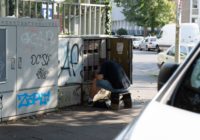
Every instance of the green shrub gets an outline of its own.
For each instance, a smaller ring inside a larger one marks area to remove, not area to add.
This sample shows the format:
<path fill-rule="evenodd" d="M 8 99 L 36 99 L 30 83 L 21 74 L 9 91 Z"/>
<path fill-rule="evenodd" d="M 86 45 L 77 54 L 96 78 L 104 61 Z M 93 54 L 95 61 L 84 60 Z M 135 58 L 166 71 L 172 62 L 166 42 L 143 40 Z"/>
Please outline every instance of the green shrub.
<path fill-rule="evenodd" d="M 117 30 L 117 34 L 120 35 L 127 35 L 128 33 L 126 29 L 122 28 L 121 28 Z"/>

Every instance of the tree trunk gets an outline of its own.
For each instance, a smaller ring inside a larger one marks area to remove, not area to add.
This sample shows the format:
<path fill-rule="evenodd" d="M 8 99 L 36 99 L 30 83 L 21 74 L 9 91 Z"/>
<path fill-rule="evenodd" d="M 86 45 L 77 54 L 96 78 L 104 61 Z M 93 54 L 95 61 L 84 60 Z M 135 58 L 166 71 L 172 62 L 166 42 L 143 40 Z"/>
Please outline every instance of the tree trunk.
<path fill-rule="evenodd" d="M 147 36 L 147 27 L 145 25 L 144 30 L 143 36 Z"/>
<path fill-rule="evenodd" d="M 152 36 L 155 35 L 155 31 L 153 26 L 151 26 L 151 34 Z"/>

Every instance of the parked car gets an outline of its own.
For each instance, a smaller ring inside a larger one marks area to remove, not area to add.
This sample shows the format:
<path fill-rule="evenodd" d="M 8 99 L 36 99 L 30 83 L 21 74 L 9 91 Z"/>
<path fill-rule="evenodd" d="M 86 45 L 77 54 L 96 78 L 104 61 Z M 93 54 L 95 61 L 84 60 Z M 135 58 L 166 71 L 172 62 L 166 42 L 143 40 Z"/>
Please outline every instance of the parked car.
<path fill-rule="evenodd" d="M 133 48 L 138 49 L 140 44 L 144 38 L 145 37 L 139 36 L 135 36 L 132 40 Z"/>
<path fill-rule="evenodd" d="M 165 51 L 164 52 L 160 52 L 157 56 L 157 61 L 158 67 L 161 67 L 164 63 L 169 62 L 174 62 L 175 60 L 175 45 L 173 45 Z M 193 44 L 181 44 L 180 47 L 180 59 L 182 63 L 185 58 L 189 53 L 195 45 Z"/>
<path fill-rule="evenodd" d="M 148 37 L 147 37 L 140 43 L 139 48 L 141 50 L 148 50 L 146 51 L 152 50 L 156 50 L 157 49 L 156 46 L 155 41 L 156 43 L 156 37 L 150 36 Z"/>
<path fill-rule="evenodd" d="M 158 78 L 158 88 L 159 92 L 157 94 L 146 107 L 137 119 L 137 120 L 130 123 L 115 139 L 118 140 L 199 140 L 200 138 L 199 134 L 200 126 L 200 63 L 200 42 L 191 52 L 186 58 L 183 63 L 179 65 L 174 63 L 165 63 L 161 68 Z"/>

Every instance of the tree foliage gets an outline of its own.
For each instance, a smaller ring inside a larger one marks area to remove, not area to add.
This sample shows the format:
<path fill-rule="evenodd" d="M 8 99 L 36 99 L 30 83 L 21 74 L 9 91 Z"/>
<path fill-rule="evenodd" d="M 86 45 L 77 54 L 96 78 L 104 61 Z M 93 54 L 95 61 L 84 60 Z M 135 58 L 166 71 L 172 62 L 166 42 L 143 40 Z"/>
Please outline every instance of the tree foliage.
<path fill-rule="evenodd" d="M 160 27 L 169 22 L 174 21 L 175 17 L 175 2 L 173 2 L 170 0 L 114 0 L 117 4 L 118 6 L 122 6 L 123 8 L 123 12 L 127 20 L 135 23 L 140 26 L 143 26 L 144 28 L 151 27 L 151 32 L 154 32 L 154 28 L 156 27 Z"/>

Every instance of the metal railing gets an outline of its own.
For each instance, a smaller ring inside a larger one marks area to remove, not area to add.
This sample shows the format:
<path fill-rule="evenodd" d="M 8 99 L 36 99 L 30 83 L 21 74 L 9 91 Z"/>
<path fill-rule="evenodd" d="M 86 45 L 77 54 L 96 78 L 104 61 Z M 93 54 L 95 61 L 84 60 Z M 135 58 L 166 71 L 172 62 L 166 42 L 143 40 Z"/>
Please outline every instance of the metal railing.
<path fill-rule="evenodd" d="M 1 0 L 0 3 L 0 16 L 3 17 L 12 16 L 16 18 L 22 18 L 26 17 L 31 18 L 36 18 L 55 19 L 59 19 L 60 21 L 60 26 L 61 32 L 62 34 L 73 35 L 96 35 L 105 34 L 105 23 L 106 11 L 105 9 L 106 5 L 102 4 L 79 3 L 55 2 L 54 0 L 15 0 L 13 4 L 9 3 L 10 0 Z"/>

